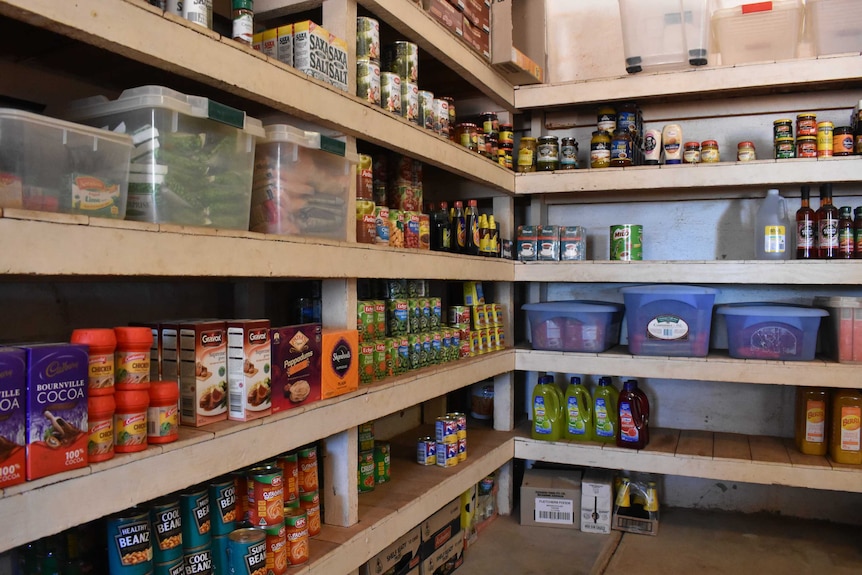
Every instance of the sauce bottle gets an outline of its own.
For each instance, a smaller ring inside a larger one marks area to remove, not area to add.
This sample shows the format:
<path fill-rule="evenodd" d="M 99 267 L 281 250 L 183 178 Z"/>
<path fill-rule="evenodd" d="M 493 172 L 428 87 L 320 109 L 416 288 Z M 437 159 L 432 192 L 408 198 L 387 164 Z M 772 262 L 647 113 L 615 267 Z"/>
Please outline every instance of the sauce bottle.
<path fill-rule="evenodd" d="M 854 258 L 858 259 L 862 258 L 862 206 L 861 206 L 854 209 L 854 238 L 855 242 L 854 253 Z"/>
<path fill-rule="evenodd" d="M 795 444 L 801 453 L 811 455 L 825 455 L 828 447 L 827 438 L 827 428 L 826 421 L 828 401 L 828 392 L 827 388 L 809 387 L 798 387 L 796 392 L 795 427 Z"/>
<path fill-rule="evenodd" d="M 623 390 L 619 393 L 618 404 L 619 421 L 616 434 L 616 446 L 635 449 L 643 449 L 649 441 L 649 432 L 648 428 L 649 418 L 649 402 L 645 395 L 638 387 L 636 380 L 629 380 L 624 383 Z"/>
<path fill-rule="evenodd" d="M 464 212 L 466 231 L 466 253 L 473 255 L 479 255 L 480 241 L 479 214 L 477 204 L 477 200 L 472 199 L 468 201 L 468 206 Z"/>
<path fill-rule="evenodd" d="M 592 399 L 587 388 L 582 384 L 580 377 L 572 376 L 564 400 L 565 424 L 564 437 L 571 440 L 582 441 L 591 440 L 593 434 Z"/>
<path fill-rule="evenodd" d="M 677 124 L 669 124 L 664 126 L 662 133 L 662 149 L 664 153 L 665 164 L 680 164 L 682 161 L 682 153 L 683 149 L 682 138 L 682 128 Z"/>
<path fill-rule="evenodd" d="M 842 464 L 862 464 L 862 429 L 860 429 L 860 420 L 862 420 L 862 391 L 856 390 L 842 389 L 834 392 L 832 398 L 831 421 L 831 430 L 829 442 L 829 456 L 834 462 Z"/>
<path fill-rule="evenodd" d="M 818 238 L 818 259 L 835 259 L 838 255 L 838 227 L 839 211 L 832 203 L 832 183 L 827 183 L 820 186 L 820 205 L 816 213 L 817 230 Z"/>
<path fill-rule="evenodd" d="M 562 401 L 562 395 L 560 390 L 554 382 L 552 376 L 541 376 L 533 392 L 531 405 L 532 415 L 531 435 L 533 439 L 551 441 L 556 441 L 562 439 L 563 416 L 561 407 Z"/>
<path fill-rule="evenodd" d="M 463 203 L 460 201 L 455 201 L 451 220 L 450 235 L 450 241 L 452 245 L 452 251 L 458 253 L 466 253 L 467 231 Z"/>
<path fill-rule="evenodd" d="M 817 257 L 816 229 L 816 215 L 813 209 L 810 208 L 810 187 L 804 184 L 801 188 L 801 206 L 796 212 L 795 216 L 796 226 L 796 259 L 812 259 Z"/>
<path fill-rule="evenodd" d="M 609 443 L 615 442 L 618 419 L 617 403 L 618 397 L 618 392 L 612 385 L 610 377 L 602 376 L 599 380 L 598 385 L 593 395 L 593 439 L 600 442 Z"/>
<path fill-rule="evenodd" d="M 854 227 L 854 223 L 852 217 L 852 208 L 848 206 L 842 206 L 839 210 L 838 233 L 838 258 L 843 259 L 853 259 L 855 248 Z"/>

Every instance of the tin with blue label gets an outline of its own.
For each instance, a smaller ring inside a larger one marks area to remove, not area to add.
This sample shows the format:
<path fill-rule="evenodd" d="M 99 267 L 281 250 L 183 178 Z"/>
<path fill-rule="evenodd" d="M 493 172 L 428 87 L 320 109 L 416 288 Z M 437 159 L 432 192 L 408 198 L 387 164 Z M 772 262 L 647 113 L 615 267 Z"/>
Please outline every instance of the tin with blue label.
<path fill-rule="evenodd" d="M 211 509 L 209 501 L 209 494 L 205 488 L 194 488 L 180 495 L 180 501 L 183 547 L 187 549 L 195 549 L 211 544 Z"/>
<path fill-rule="evenodd" d="M 229 573 L 228 569 L 227 550 L 229 539 L 229 535 L 213 535 L 211 545 L 213 568 L 216 575 Z"/>
<path fill-rule="evenodd" d="M 182 528 L 180 504 L 178 497 L 168 497 L 155 501 L 150 508 L 150 518 L 153 537 L 152 543 L 153 549 L 153 562 L 158 565 L 164 564 L 169 565 L 174 563 L 179 559 L 181 563 L 183 553 L 182 548 Z"/>
<path fill-rule="evenodd" d="M 153 554 L 149 513 L 145 508 L 132 508 L 107 519 L 107 540 L 109 568 L 112 575 L 147 575 L 152 572 L 153 564 L 152 560 Z"/>
<path fill-rule="evenodd" d="M 429 466 L 434 466 L 437 462 L 437 444 L 434 438 L 427 436 L 418 438 L 417 451 L 417 461 L 420 465 Z"/>
<path fill-rule="evenodd" d="M 153 575 L 185 575 L 185 568 L 183 555 L 180 552 L 180 556 L 174 560 L 162 563 L 154 563 Z"/>
<path fill-rule="evenodd" d="M 226 478 L 210 484 L 208 488 L 210 501 L 211 529 L 212 536 L 217 536 L 226 535 L 235 529 L 236 515 L 236 507 L 237 497 L 235 483 L 232 478 Z"/>
<path fill-rule="evenodd" d="M 242 528 L 231 532 L 228 536 L 226 557 L 228 566 L 227 572 L 231 575 L 251 575 L 266 568 L 266 534 L 264 530 L 255 528 Z"/>

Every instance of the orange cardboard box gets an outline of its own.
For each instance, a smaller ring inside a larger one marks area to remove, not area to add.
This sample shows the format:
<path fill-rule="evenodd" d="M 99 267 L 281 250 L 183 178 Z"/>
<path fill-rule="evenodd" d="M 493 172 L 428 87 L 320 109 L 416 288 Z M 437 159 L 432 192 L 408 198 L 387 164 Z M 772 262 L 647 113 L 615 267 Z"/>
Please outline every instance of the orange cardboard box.
<path fill-rule="evenodd" d="M 321 369 L 321 379 L 322 385 L 321 398 L 326 399 L 354 391 L 358 389 L 358 330 L 324 330 L 322 340 Z"/>

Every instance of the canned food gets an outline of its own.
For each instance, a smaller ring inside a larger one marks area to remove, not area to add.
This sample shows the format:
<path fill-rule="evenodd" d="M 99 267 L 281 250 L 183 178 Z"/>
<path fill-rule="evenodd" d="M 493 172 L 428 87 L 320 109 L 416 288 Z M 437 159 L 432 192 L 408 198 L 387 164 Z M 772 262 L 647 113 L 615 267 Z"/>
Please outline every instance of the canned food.
<path fill-rule="evenodd" d="M 307 562 L 309 558 L 309 543 L 307 513 L 304 509 L 298 508 L 285 509 L 285 517 L 286 537 L 288 549 L 288 561 L 289 565 L 298 565 Z"/>
<path fill-rule="evenodd" d="M 185 492 L 180 495 L 182 538 L 184 549 L 198 548 L 209 544 L 211 540 L 211 511 L 207 489 L 193 488 L 192 490 Z"/>
<path fill-rule="evenodd" d="M 212 525 L 211 532 L 213 536 L 226 535 L 234 530 L 236 518 L 236 494 L 235 485 L 233 479 L 226 479 L 210 484 L 209 491 L 211 510 L 211 519 Z"/>
<path fill-rule="evenodd" d="M 417 44 L 406 41 L 397 41 L 387 46 L 384 56 L 384 62 L 386 70 L 395 73 L 403 80 L 414 83 L 418 83 L 419 53 L 419 49 Z"/>
<path fill-rule="evenodd" d="M 229 540 L 228 535 L 224 535 L 220 536 L 212 536 L 211 548 L 213 561 L 213 569 L 215 574 L 228 573 L 227 549 Z"/>
<path fill-rule="evenodd" d="M 228 573 L 232 575 L 258 575 L 266 566 L 266 533 L 262 530 L 254 528 L 242 528 L 231 532 L 228 536 L 227 551 Z"/>
<path fill-rule="evenodd" d="M 151 528 L 148 511 L 141 508 L 133 508 L 107 519 L 107 538 L 109 569 L 112 574 L 147 575 L 152 569 L 153 550 L 151 543 Z"/>
<path fill-rule="evenodd" d="M 402 101 L 401 86 L 402 79 L 395 72 L 380 72 L 380 103 L 381 107 L 392 113 L 401 115 L 401 105 Z"/>
<path fill-rule="evenodd" d="M 414 124 L 419 124 L 419 101 L 420 101 L 418 85 L 416 83 L 402 80 L 401 85 L 401 115 Z"/>
<path fill-rule="evenodd" d="M 818 155 L 817 136 L 802 136 L 797 138 L 796 143 L 796 158 L 816 158 Z"/>
<path fill-rule="evenodd" d="M 437 458 L 436 455 L 437 451 L 436 442 L 432 437 L 428 436 L 424 437 L 419 437 L 417 445 L 417 461 L 420 465 L 429 466 L 436 465 Z"/>
<path fill-rule="evenodd" d="M 775 159 L 787 159 L 796 157 L 796 150 L 794 140 L 793 138 L 782 138 L 775 141 Z M 816 137 L 814 142 L 815 150 L 815 156 L 816 154 Z"/>
<path fill-rule="evenodd" d="M 643 229 L 642 225 L 630 224 L 610 225 L 610 259 L 613 261 L 638 261 L 643 259 L 643 246 L 642 239 Z"/>
<path fill-rule="evenodd" d="M 436 441 L 439 443 L 457 443 L 457 436 L 458 426 L 457 421 L 455 418 L 447 416 L 442 416 L 435 419 L 435 431 Z"/>
<path fill-rule="evenodd" d="M 466 461 L 467 457 L 467 437 L 462 437 L 464 438 L 459 438 L 458 443 L 458 452 L 457 457 L 459 462 Z"/>
<path fill-rule="evenodd" d="M 182 552 L 177 559 L 162 563 L 153 563 L 153 575 L 185 575 L 185 567 Z"/>
<path fill-rule="evenodd" d="M 193 549 L 185 549 L 183 558 L 185 573 L 188 575 L 192 574 L 197 575 L 212 575 L 214 572 L 214 565 L 211 544 L 205 546 Z"/>
<path fill-rule="evenodd" d="M 538 138 L 536 155 L 536 167 L 538 171 L 553 171 L 559 167 L 559 145 L 558 138 L 554 136 L 544 136 Z"/>
<path fill-rule="evenodd" d="M 457 119 L 455 103 L 453 97 L 444 97 L 440 98 L 447 103 L 447 108 L 449 124 L 450 128 L 457 125 Z M 450 129 L 450 136 L 452 133 Z"/>
<path fill-rule="evenodd" d="M 299 497 L 299 472 L 298 455 L 295 453 L 280 455 L 276 460 L 276 465 L 282 469 L 283 483 L 283 497 L 286 507 L 292 502 L 298 501 Z"/>
<path fill-rule="evenodd" d="M 230 473 L 234 481 L 235 493 L 239 495 L 236 499 L 236 516 L 239 521 L 244 521 L 247 517 L 248 510 L 247 485 L 247 476 L 245 470 L 241 470 Z"/>
<path fill-rule="evenodd" d="M 357 61 L 357 96 L 370 103 L 381 106 L 381 75 L 379 63 L 373 61 L 361 59 Z"/>
<path fill-rule="evenodd" d="M 168 497 L 156 501 L 150 508 L 150 519 L 153 537 L 153 561 L 157 564 L 176 562 L 177 559 L 182 559 L 182 536 L 181 515 L 179 499 L 175 497 Z"/>
<path fill-rule="evenodd" d="M 314 537 L 320 534 L 322 528 L 320 502 L 319 491 L 312 491 L 314 492 L 303 493 L 300 498 L 300 508 L 306 511 L 308 524 L 308 533 L 309 537 Z"/>
<path fill-rule="evenodd" d="M 449 106 L 448 102 L 444 99 L 440 99 L 434 98 L 434 108 L 435 132 L 446 137 L 450 137 L 450 129 L 455 125 L 450 123 Z"/>
<path fill-rule="evenodd" d="M 832 122 L 825 121 L 817 123 L 817 135 L 816 139 L 817 145 L 817 157 L 831 157 L 833 154 L 833 140 L 834 126 Z"/>
<path fill-rule="evenodd" d="M 299 473 L 298 478 L 299 490 L 300 494 L 307 492 L 318 491 L 319 487 L 317 451 L 315 445 L 298 450 L 298 455 Z"/>
<path fill-rule="evenodd" d="M 375 209 L 376 244 L 389 245 L 390 238 L 389 215 L 389 208 L 384 206 L 376 206 Z"/>
<path fill-rule="evenodd" d="M 357 36 L 356 55 L 357 59 L 367 59 L 372 61 L 379 62 L 380 56 L 379 22 L 373 18 L 361 16 L 357 18 L 357 28 L 356 32 Z"/>
<path fill-rule="evenodd" d="M 288 550 L 286 536 L 286 527 L 283 522 L 277 525 L 269 526 L 265 528 L 266 556 L 266 561 L 267 575 L 282 575 L 287 572 L 288 562 Z"/>
<path fill-rule="evenodd" d="M 466 438 L 467 430 L 467 421 L 466 414 L 459 412 L 454 412 L 450 413 L 447 413 L 446 416 L 455 420 L 456 424 L 456 434 L 459 439 Z"/>
<path fill-rule="evenodd" d="M 434 95 L 432 92 L 425 90 L 419 90 L 419 124 L 430 130 L 435 130 L 434 107 Z"/>
<path fill-rule="evenodd" d="M 248 470 L 248 518 L 252 525 L 260 527 L 267 527 L 283 523 L 284 491 L 283 474 L 281 468 L 274 465 L 267 465 Z"/>
<path fill-rule="evenodd" d="M 455 467 L 458 463 L 458 445 L 457 441 L 454 443 L 437 443 L 437 466 L 442 467 Z"/>
<path fill-rule="evenodd" d="M 457 306 L 449 306 L 449 313 L 448 317 L 450 326 L 469 326 L 471 322 L 471 314 L 470 307 L 457 305 Z"/>
<path fill-rule="evenodd" d="M 375 484 L 381 484 L 391 481 L 391 448 L 389 442 L 376 441 L 374 444 L 374 476 Z"/>
<path fill-rule="evenodd" d="M 797 115 L 796 124 L 796 137 L 805 136 L 817 136 L 817 129 L 816 114 L 812 113 L 802 113 Z"/>

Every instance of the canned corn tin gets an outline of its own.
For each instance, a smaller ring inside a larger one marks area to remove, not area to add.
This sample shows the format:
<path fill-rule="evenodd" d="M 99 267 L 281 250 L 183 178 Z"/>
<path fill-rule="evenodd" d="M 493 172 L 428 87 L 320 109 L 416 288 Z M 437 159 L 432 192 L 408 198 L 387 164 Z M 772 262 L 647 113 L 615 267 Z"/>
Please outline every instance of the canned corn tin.
<path fill-rule="evenodd" d="M 283 523 L 284 494 L 282 469 L 274 465 L 267 465 L 251 469 L 248 474 L 248 518 L 252 525 L 259 527 L 264 527 L 276 525 Z"/>
<path fill-rule="evenodd" d="M 453 467 L 457 465 L 459 460 L 458 457 L 458 444 L 456 440 L 456 443 L 437 443 L 437 467 Z"/>
<path fill-rule="evenodd" d="M 181 516 L 179 499 L 175 497 L 168 497 L 155 501 L 150 508 L 150 518 L 153 536 L 153 561 L 157 564 L 173 564 L 178 560 L 182 561 L 182 535 Z"/>
<path fill-rule="evenodd" d="M 208 544 L 201 547 L 185 549 L 183 560 L 186 575 L 213 575 L 214 571 L 214 566 L 211 545 Z"/>
<path fill-rule="evenodd" d="M 467 419 L 465 413 L 457 412 L 452 412 L 445 414 L 447 418 L 448 417 L 455 419 L 456 423 L 457 437 L 460 438 L 466 438 L 467 428 Z"/>
<path fill-rule="evenodd" d="M 437 451 L 436 441 L 430 436 L 420 437 L 417 444 L 417 463 L 424 466 L 431 466 L 436 465 L 437 459 L 436 455 Z"/>
<path fill-rule="evenodd" d="M 266 568 L 266 533 L 262 530 L 254 528 L 242 528 L 231 532 L 228 536 L 227 554 L 228 568 L 227 573 L 231 575 L 256 575 Z"/>
<path fill-rule="evenodd" d="M 226 535 L 235 529 L 236 517 L 236 492 L 233 479 L 228 479 L 215 482 L 209 485 L 209 492 L 211 508 L 211 532 L 213 536 L 217 536 Z"/>
<path fill-rule="evenodd" d="M 374 476 L 375 484 L 381 484 L 391 481 L 391 448 L 389 442 L 376 441 L 374 444 Z"/>
<path fill-rule="evenodd" d="M 264 531 L 266 535 L 266 561 L 267 575 L 285 575 L 288 565 L 288 549 L 286 537 L 286 525 L 282 522 L 281 524 L 266 527 Z"/>
<path fill-rule="evenodd" d="M 374 468 L 374 454 L 373 450 L 363 451 L 359 453 L 358 468 L 358 491 L 361 493 L 371 492 L 375 489 Z"/>
<path fill-rule="evenodd" d="M 459 462 L 466 461 L 467 457 L 467 440 L 466 436 L 462 438 L 459 438 L 458 443 L 458 452 L 457 457 Z"/>
<path fill-rule="evenodd" d="M 133 508 L 108 518 L 107 523 L 107 538 L 109 569 L 111 574 L 134 575 L 145 575 L 151 573 L 153 552 L 151 540 L 151 529 L 148 512 L 141 508 Z"/>
<path fill-rule="evenodd" d="M 615 261 L 638 261 L 643 259 L 643 226 L 635 224 L 610 225 L 610 260 Z"/>
<path fill-rule="evenodd" d="M 289 565 L 299 565 L 308 561 L 309 557 L 309 543 L 307 514 L 305 510 L 300 508 L 292 508 L 285 511 L 285 519 L 286 535 L 288 550 L 288 561 Z"/>
<path fill-rule="evenodd" d="M 212 537 L 211 548 L 214 573 L 217 575 L 219 574 L 228 573 L 227 549 L 229 540 L 229 536 L 227 535 L 214 536 Z"/>
<path fill-rule="evenodd" d="M 194 488 L 181 494 L 180 499 L 182 538 L 184 549 L 195 549 L 209 544 L 211 540 L 211 510 L 209 502 L 209 496 L 207 490 L 202 488 Z"/>
<path fill-rule="evenodd" d="M 457 422 L 455 418 L 447 416 L 442 416 L 435 419 L 435 429 L 436 441 L 439 443 L 448 443 L 446 444 L 457 443 L 458 438 L 457 433 Z"/>
<path fill-rule="evenodd" d="M 306 511 L 308 526 L 308 533 L 309 537 L 314 537 L 320 534 L 322 528 L 320 502 L 320 498 L 318 490 L 313 492 L 303 493 L 300 498 L 300 508 Z"/>

